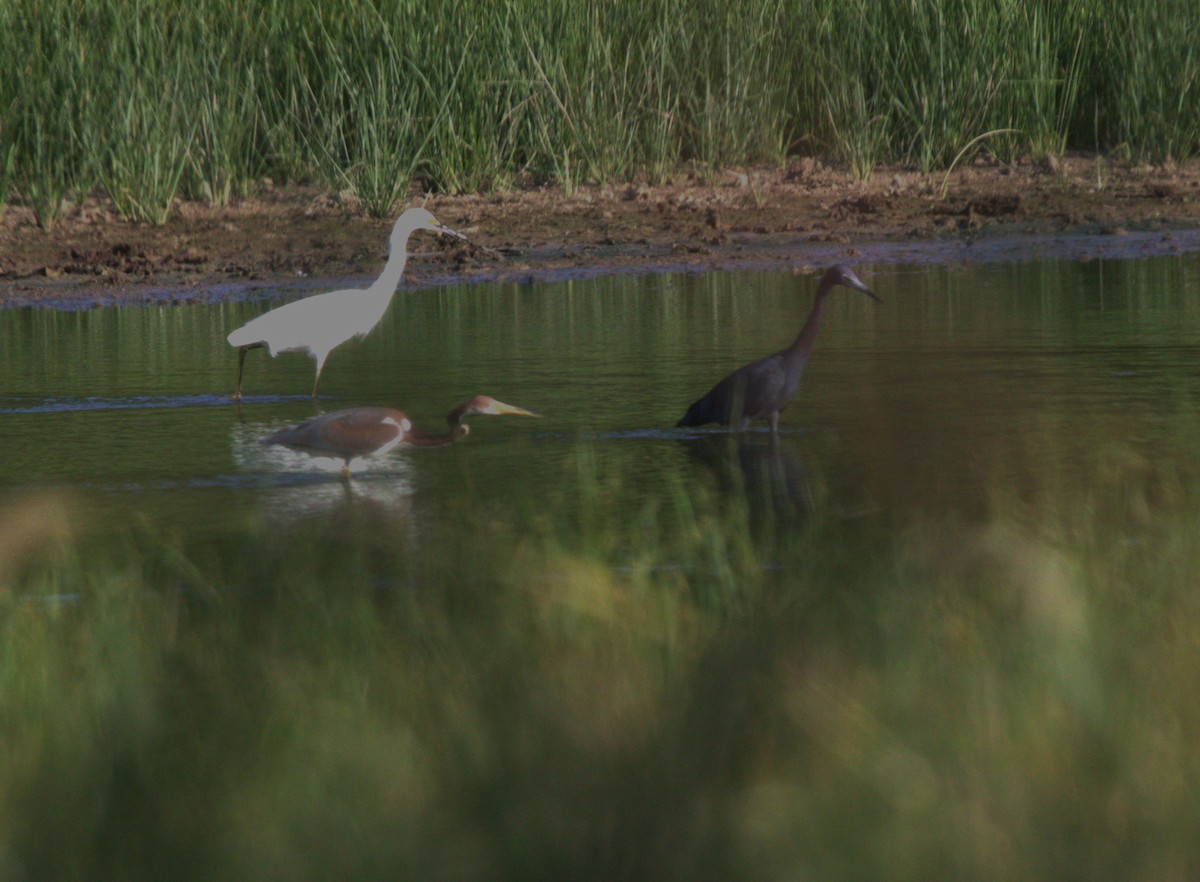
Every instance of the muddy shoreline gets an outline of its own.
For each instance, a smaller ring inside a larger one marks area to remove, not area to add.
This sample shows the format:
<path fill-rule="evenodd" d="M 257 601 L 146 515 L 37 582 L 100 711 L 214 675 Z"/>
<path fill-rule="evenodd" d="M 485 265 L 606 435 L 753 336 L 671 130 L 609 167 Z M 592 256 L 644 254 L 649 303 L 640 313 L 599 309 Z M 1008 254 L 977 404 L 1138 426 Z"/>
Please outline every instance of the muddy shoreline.
<path fill-rule="evenodd" d="M 716 172 L 683 171 L 668 185 L 621 184 L 585 188 L 567 196 L 555 188 L 527 189 L 492 195 L 413 197 L 408 204 L 424 202 L 441 220 L 472 237 L 466 244 L 424 236 L 413 241 L 406 286 L 473 281 L 523 282 L 624 272 L 793 267 L 799 271 L 837 261 L 867 263 L 939 262 L 1151 256 L 1200 250 L 1200 165 L 1118 166 L 1086 156 L 1005 166 L 983 159 L 948 176 L 882 168 L 865 184 L 812 159 L 798 160 L 784 169 L 752 169 Z M 73 309 L 116 303 L 195 303 L 254 297 L 280 286 L 321 289 L 333 281 L 370 279 L 383 264 L 390 221 L 365 217 L 349 205 L 309 187 L 264 185 L 258 197 L 224 209 L 181 203 L 161 229 L 122 222 L 103 198 L 73 209 L 50 233 L 37 227 L 28 209 L 11 204 L 0 218 L 0 306 L 36 305 Z"/>

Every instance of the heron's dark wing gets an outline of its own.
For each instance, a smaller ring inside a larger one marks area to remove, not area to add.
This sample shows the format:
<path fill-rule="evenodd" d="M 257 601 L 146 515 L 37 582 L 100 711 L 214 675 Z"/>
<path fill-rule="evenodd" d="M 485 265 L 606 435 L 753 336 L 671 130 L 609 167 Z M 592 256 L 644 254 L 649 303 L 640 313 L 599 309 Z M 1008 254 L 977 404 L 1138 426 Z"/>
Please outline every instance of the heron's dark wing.
<path fill-rule="evenodd" d="M 683 427 L 704 425 L 713 422 L 727 422 L 726 412 L 722 408 L 720 403 L 714 399 L 714 394 L 717 390 L 713 389 L 709 393 L 693 402 L 682 417 L 678 421 L 675 425 Z"/>
<path fill-rule="evenodd" d="M 344 456 L 359 456 L 373 452 L 393 440 L 404 431 L 409 422 L 402 412 L 387 408 L 353 408 L 315 417 L 296 426 L 279 431 L 263 439 L 263 443 L 281 444 L 306 450 Z"/>
<path fill-rule="evenodd" d="M 701 425 L 711 422 L 730 424 L 740 422 L 743 416 L 758 417 L 775 408 L 770 406 L 784 395 L 785 377 L 781 356 L 777 353 L 739 368 L 721 380 L 705 395 L 692 404 L 685 415 L 677 424 L 681 426 Z"/>
<path fill-rule="evenodd" d="M 740 392 L 741 398 L 740 414 L 752 418 L 757 418 L 781 408 L 786 402 L 786 379 L 782 353 L 777 353 L 743 366 L 731 376 Z"/>

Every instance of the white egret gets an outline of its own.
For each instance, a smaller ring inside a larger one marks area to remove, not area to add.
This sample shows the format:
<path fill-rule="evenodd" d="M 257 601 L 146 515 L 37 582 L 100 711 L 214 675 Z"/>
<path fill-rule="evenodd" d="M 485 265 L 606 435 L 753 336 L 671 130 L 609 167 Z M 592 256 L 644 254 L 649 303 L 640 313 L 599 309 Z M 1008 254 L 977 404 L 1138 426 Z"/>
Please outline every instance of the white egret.
<path fill-rule="evenodd" d="M 397 219 L 390 237 L 390 253 L 382 274 L 369 288 L 340 290 L 293 301 L 261 315 L 229 334 L 228 342 L 239 349 L 235 400 L 241 400 L 241 385 L 245 355 L 251 349 L 265 347 L 271 355 L 292 351 L 306 352 L 315 359 L 317 368 L 311 396 L 316 397 L 320 374 L 326 359 L 332 350 L 349 339 L 365 335 L 378 323 L 386 311 L 401 279 L 406 262 L 408 237 L 417 230 L 429 230 L 466 240 L 466 236 L 443 225 L 425 208 L 410 208 Z"/>

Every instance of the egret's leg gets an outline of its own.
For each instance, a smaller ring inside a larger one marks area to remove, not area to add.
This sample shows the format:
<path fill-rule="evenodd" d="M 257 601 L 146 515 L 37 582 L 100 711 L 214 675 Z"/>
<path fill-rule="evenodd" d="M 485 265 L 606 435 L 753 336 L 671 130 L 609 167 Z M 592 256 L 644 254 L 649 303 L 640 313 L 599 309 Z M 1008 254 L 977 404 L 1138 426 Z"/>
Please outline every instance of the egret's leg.
<path fill-rule="evenodd" d="M 242 397 L 241 390 L 241 383 L 244 366 L 244 361 L 246 353 L 246 347 L 239 347 L 235 390 L 232 397 L 236 401 L 240 401 Z"/>
<path fill-rule="evenodd" d="M 779 415 L 778 411 L 771 411 L 768 415 L 768 420 L 770 431 L 773 436 L 777 434 L 778 428 L 778 419 Z"/>
<path fill-rule="evenodd" d="M 324 356 L 318 356 L 316 360 L 316 377 L 315 375 L 311 396 L 315 400 L 317 397 L 317 391 L 319 380 L 325 359 Z"/>
<path fill-rule="evenodd" d="M 233 396 L 234 401 L 239 401 L 242 399 L 241 386 L 244 367 L 244 361 L 248 350 L 262 347 L 266 344 L 260 343 L 243 345 L 239 347 L 239 352 L 237 373 L 235 389 Z"/>

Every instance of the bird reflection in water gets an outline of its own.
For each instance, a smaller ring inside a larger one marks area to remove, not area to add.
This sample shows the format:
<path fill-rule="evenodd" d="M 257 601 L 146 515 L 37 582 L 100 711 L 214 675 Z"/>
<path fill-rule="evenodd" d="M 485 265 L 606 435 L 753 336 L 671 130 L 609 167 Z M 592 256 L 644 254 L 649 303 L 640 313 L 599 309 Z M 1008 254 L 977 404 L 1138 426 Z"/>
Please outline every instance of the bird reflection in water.
<path fill-rule="evenodd" d="M 765 433 L 713 433 L 687 438 L 684 442 L 690 456 L 710 467 L 724 491 L 744 498 L 752 518 L 769 518 L 778 523 L 792 523 L 804 521 L 815 511 L 817 504 L 812 482 L 804 466 L 787 441 L 781 440 L 777 432 Z"/>

